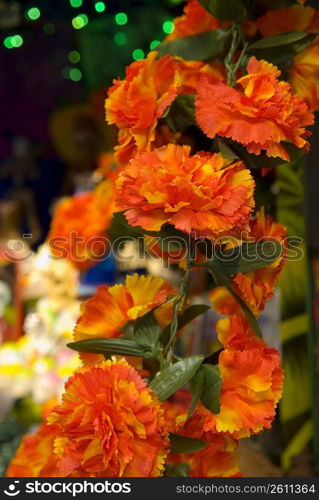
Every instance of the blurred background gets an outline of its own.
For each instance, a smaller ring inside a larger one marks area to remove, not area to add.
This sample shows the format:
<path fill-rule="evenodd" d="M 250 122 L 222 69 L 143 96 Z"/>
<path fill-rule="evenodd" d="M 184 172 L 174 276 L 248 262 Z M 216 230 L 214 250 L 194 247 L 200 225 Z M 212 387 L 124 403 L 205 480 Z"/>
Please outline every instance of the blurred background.
<path fill-rule="evenodd" d="M 174 264 L 163 270 L 159 260 L 141 258 L 133 235 L 114 222 L 109 230 L 110 238 L 123 237 L 124 249 L 131 257 L 124 263 L 114 255 L 82 271 L 67 260 L 53 260 L 45 243 L 56 202 L 63 197 L 92 190 L 105 171 L 112 169 L 112 152 L 116 139 L 116 132 L 105 124 L 104 100 L 112 79 L 125 76 L 125 66 L 142 58 L 173 30 L 173 18 L 181 13 L 183 5 L 180 0 L 98 0 L 11 1 L 0 0 L 0 336 L 0 474 L 4 476 L 7 465 L 25 433 L 33 429 L 59 398 L 65 380 L 79 364 L 78 356 L 66 348 L 78 315 L 80 302 L 93 294 L 99 284 L 111 284 L 122 280 L 127 272 L 160 274 L 177 284 L 181 273 Z M 301 260 L 287 264 L 280 281 L 279 289 L 260 318 L 268 343 L 281 350 L 285 372 L 284 394 L 272 430 L 241 443 L 242 471 L 249 476 L 312 476 L 319 471 L 319 417 L 318 378 L 319 284 L 318 177 L 319 132 L 314 130 L 312 153 L 307 158 L 307 164 L 281 168 L 265 177 L 257 176 L 257 198 L 288 230 L 288 235 L 300 238 L 299 246 L 304 256 Z M 212 343 L 216 315 L 212 311 L 192 325 L 186 337 L 186 348 L 193 353 Z M 193 278 L 192 301 L 209 302 L 207 276 L 199 275 Z"/>

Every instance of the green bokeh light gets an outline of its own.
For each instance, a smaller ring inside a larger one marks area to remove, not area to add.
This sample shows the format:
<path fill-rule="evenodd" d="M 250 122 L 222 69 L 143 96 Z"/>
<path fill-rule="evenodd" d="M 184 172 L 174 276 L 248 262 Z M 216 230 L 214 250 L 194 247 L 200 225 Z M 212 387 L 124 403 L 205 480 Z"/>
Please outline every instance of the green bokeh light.
<path fill-rule="evenodd" d="M 117 45 L 125 45 L 127 42 L 127 37 L 126 33 L 122 32 L 119 32 L 114 35 L 114 40 Z"/>
<path fill-rule="evenodd" d="M 3 41 L 4 46 L 8 49 L 12 49 L 13 47 L 11 40 L 12 38 L 11 36 L 7 36 Z"/>
<path fill-rule="evenodd" d="M 161 42 L 157 40 L 153 40 L 150 44 L 150 50 L 154 50 L 160 43 Z"/>
<path fill-rule="evenodd" d="M 127 23 L 128 19 L 127 14 L 123 12 L 120 12 L 115 15 L 115 22 L 119 25 L 125 25 Z"/>
<path fill-rule="evenodd" d="M 40 10 L 36 7 L 32 7 L 28 9 L 26 15 L 28 19 L 32 20 L 36 20 L 40 18 L 41 14 Z"/>
<path fill-rule="evenodd" d="M 44 33 L 47 35 L 50 35 L 55 33 L 55 27 L 53 23 L 49 22 L 47 23 L 45 23 L 42 28 Z"/>
<path fill-rule="evenodd" d="M 145 56 L 144 51 L 141 49 L 138 48 L 136 49 L 132 52 L 132 56 L 135 61 L 143 59 Z"/>
<path fill-rule="evenodd" d="M 82 2 L 83 4 L 82 0 L 70 0 L 70 5 L 75 8 L 82 6 Z"/>
<path fill-rule="evenodd" d="M 174 30 L 174 23 L 171 21 L 165 21 L 162 26 L 163 32 L 167 34 L 171 34 Z"/>
<path fill-rule="evenodd" d="M 80 29 L 87 25 L 88 23 L 88 16 L 85 14 L 80 14 L 72 19 L 72 24 L 75 29 Z"/>
<path fill-rule="evenodd" d="M 3 40 L 3 42 L 4 46 L 8 49 L 17 48 L 23 45 L 23 39 L 21 35 L 17 34 L 16 35 L 8 36 Z"/>
<path fill-rule="evenodd" d="M 94 6 L 96 11 L 99 13 L 101 13 L 105 11 L 106 7 L 104 2 L 100 1 L 96 2 Z"/>
<path fill-rule="evenodd" d="M 68 57 L 69 61 L 74 64 L 78 63 L 80 61 L 81 57 L 79 52 L 75 50 L 69 52 Z"/>
<path fill-rule="evenodd" d="M 77 82 L 81 80 L 82 76 L 82 75 L 81 71 L 77 68 L 72 68 L 69 72 L 69 78 L 73 81 Z"/>

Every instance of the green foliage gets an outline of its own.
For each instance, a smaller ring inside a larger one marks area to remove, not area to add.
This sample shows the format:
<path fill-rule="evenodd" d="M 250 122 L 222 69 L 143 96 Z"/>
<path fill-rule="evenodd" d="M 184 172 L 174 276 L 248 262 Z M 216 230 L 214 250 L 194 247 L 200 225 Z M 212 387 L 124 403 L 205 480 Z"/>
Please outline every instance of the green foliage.
<path fill-rule="evenodd" d="M 165 473 L 165 477 L 188 477 L 190 468 L 189 464 L 186 462 L 182 462 L 177 465 L 175 465 L 168 463 L 166 465 Z"/>
<path fill-rule="evenodd" d="M 176 454 L 193 453 L 199 451 L 203 449 L 207 446 L 207 443 L 199 439 L 185 436 L 172 433 L 169 434 L 170 444 L 170 449 L 171 453 Z"/>
<path fill-rule="evenodd" d="M 243 21 L 246 15 L 246 10 L 241 0 L 199 0 L 199 3 L 209 12 L 218 19 L 222 21 L 234 21 L 238 22 Z"/>
<path fill-rule="evenodd" d="M 71 349 L 79 352 L 101 354 L 107 357 L 111 356 L 115 354 L 121 355 L 136 356 L 140 357 L 141 356 L 147 357 L 151 355 L 150 351 L 140 346 L 134 341 L 123 338 L 93 338 L 70 343 L 67 346 Z"/>
<path fill-rule="evenodd" d="M 205 357 L 201 355 L 195 355 L 183 359 L 165 369 L 156 375 L 149 386 L 155 393 L 160 401 L 164 401 L 179 389 L 185 385 L 194 375 Z"/>
<path fill-rule="evenodd" d="M 224 53 L 225 53 L 227 44 L 229 37 L 229 32 L 225 30 L 216 29 L 218 30 L 209 31 L 161 43 L 155 50 L 159 52 L 159 56 L 163 56 L 169 54 L 180 57 L 186 60 L 206 60 L 214 58 Z"/>

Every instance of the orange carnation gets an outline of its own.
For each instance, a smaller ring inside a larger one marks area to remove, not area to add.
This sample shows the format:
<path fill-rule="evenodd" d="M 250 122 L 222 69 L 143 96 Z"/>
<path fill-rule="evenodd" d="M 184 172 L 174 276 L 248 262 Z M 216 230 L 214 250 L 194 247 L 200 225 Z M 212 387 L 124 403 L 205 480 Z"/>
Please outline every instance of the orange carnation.
<path fill-rule="evenodd" d="M 172 40 L 216 29 L 220 26 L 220 22 L 205 9 L 201 6 L 197 0 L 188 0 L 185 6 L 183 15 L 174 20 L 174 31 L 166 37 L 165 41 Z"/>
<path fill-rule="evenodd" d="M 140 226 L 146 230 L 159 231 L 164 223 L 168 223 L 174 225 L 176 229 L 202 237 L 215 238 L 226 233 L 234 233 L 244 227 L 254 204 L 253 194 L 254 188 L 254 183 L 249 171 L 242 162 L 236 162 L 228 166 L 226 160 L 219 154 L 202 153 L 190 156 L 190 147 L 171 144 L 147 153 L 142 153 L 131 160 L 126 169 L 122 172 L 117 180 L 116 185 L 119 206 L 126 211 L 125 215 L 129 224 L 133 226 Z"/>
<path fill-rule="evenodd" d="M 319 110 L 319 38 L 314 43 L 302 51 L 294 58 L 293 65 L 290 72 L 290 79 L 293 90 L 307 101 L 311 109 L 315 111 Z"/>
<path fill-rule="evenodd" d="M 314 43 L 302 50 L 294 57 L 290 72 L 290 81 L 293 91 L 307 101 L 311 110 L 319 110 L 319 65 L 318 61 L 319 53 L 319 41 L 317 37 Z M 319 12 L 311 7 L 306 7 L 299 5 L 295 5 L 287 8 L 271 11 L 266 14 L 257 20 L 257 25 L 260 32 L 263 36 L 268 36 L 295 30 L 311 33 L 319 33 Z"/>
<path fill-rule="evenodd" d="M 109 227 L 114 209 L 113 198 L 113 186 L 108 181 L 104 181 L 92 192 L 84 192 L 63 199 L 57 203 L 52 221 L 48 241 L 52 254 L 59 258 L 68 258 L 77 269 L 84 270 L 102 258 L 108 250 L 105 239 L 105 232 Z"/>
<path fill-rule="evenodd" d="M 118 144 L 115 157 L 121 163 L 126 163 L 137 151 L 146 150 L 157 144 L 157 139 L 162 145 L 164 136 L 157 131 L 158 120 L 162 117 L 165 111 L 178 95 L 194 93 L 200 78 L 204 76 L 213 83 L 224 78 L 218 66 L 209 65 L 198 61 L 186 61 L 169 55 L 157 59 L 158 52 L 150 52 L 146 59 L 134 62 L 126 69 L 126 78 L 122 80 L 115 80 L 113 85 L 109 90 L 105 106 L 107 121 L 111 124 L 115 124 L 119 129 Z M 167 139 L 172 138 L 171 133 Z"/>
<path fill-rule="evenodd" d="M 74 331 L 74 340 L 81 340 L 95 338 L 115 338 L 121 335 L 126 324 L 142 316 L 154 308 L 162 304 L 154 313 L 159 324 L 164 327 L 168 324 L 171 318 L 172 310 L 172 304 L 168 302 L 164 303 L 170 295 L 174 295 L 176 292 L 170 284 L 161 278 L 149 276 L 141 276 L 135 274 L 126 276 L 125 284 L 118 284 L 111 287 L 101 286 L 98 289 L 94 297 L 85 302 L 81 306 L 81 313 Z M 103 359 L 101 355 L 87 354 L 82 354 L 82 359 L 87 363 L 94 363 Z"/>
<path fill-rule="evenodd" d="M 267 62 L 252 57 L 247 65 L 248 74 L 237 80 L 238 90 L 220 82 L 213 84 L 204 81 L 199 85 L 196 106 L 196 115 L 198 123 L 207 136 L 212 138 L 217 135 L 230 138 L 244 145 L 249 152 L 258 155 L 263 149 L 269 157 L 280 157 L 288 161 L 290 156 L 284 146 L 283 141 L 289 140 L 299 148 L 308 149 L 308 143 L 304 137 L 310 133 L 305 130 L 305 126 L 313 124 L 313 115 L 308 109 L 306 101 L 302 98 L 292 94 L 290 85 L 286 82 L 277 80 L 280 75 L 278 68 Z"/>
<path fill-rule="evenodd" d="M 165 426 L 163 409 L 152 392 L 134 369 L 125 361 L 117 362 L 107 361 L 96 366 L 79 370 L 67 381 L 61 404 L 50 414 L 49 421 L 58 427 L 55 451 L 59 459 L 58 467 L 64 476 L 87 477 L 155 477 L 163 474 L 164 464 L 168 449 L 168 437 Z"/>
<path fill-rule="evenodd" d="M 233 278 L 233 288 L 236 292 L 246 303 L 255 316 L 257 317 L 264 308 L 266 303 L 273 295 L 276 284 L 285 262 L 285 251 L 283 247 L 283 253 L 274 261 L 269 265 L 257 270 L 251 271 L 246 274 L 240 273 L 236 274 Z M 271 216 L 266 216 L 262 208 L 251 222 L 249 236 L 255 242 L 268 240 L 271 241 L 276 241 L 285 246 L 286 231 L 283 225 L 274 221 Z M 225 287 L 216 287 L 211 293 L 210 298 L 217 311 L 222 314 L 243 314 L 241 307 Z"/>
<path fill-rule="evenodd" d="M 183 427 L 182 425 L 186 415 L 184 415 L 184 419 L 177 410 L 176 413 L 176 432 L 185 436 L 200 439 L 208 444 L 203 450 L 194 453 L 174 455 L 170 454 L 167 461 L 170 463 L 178 464 L 182 462 L 188 462 L 190 469 L 189 477 L 228 477 L 241 476 L 237 459 L 237 441 L 230 436 L 225 434 L 220 434 L 216 432 L 215 427 L 214 416 L 205 408 L 200 403 L 192 416 Z M 172 418 L 175 409 L 170 409 L 165 411 Z"/>
<path fill-rule="evenodd" d="M 288 7 L 269 11 L 263 16 L 257 19 L 256 24 L 262 36 L 272 36 L 281 33 L 289 32 L 294 30 L 311 33 L 319 33 L 319 12 L 312 8 L 313 7 L 298 5 Z"/>
<path fill-rule="evenodd" d="M 221 407 L 220 412 L 214 416 L 217 432 L 230 433 L 237 438 L 247 437 L 254 433 L 258 433 L 264 428 L 269 429 L 275 414 L 275 408 L 281 396 L 283 379 L 279 353 L 274 349 L 268 348 L 266 344 L 254 334 L 245 318 L 233 316 L 219 320 L 216 326 L 219 340 L 224 344 L 225 348 L 219 356 L 219 366 L 222 378 L 222 388 L 220 400 Z"/>
<path fill-rule="evenodd" d="M 61 477 L 63 476 L 59 471 L 57 466 L 58 458 L 53 452 L 53 446 L 58 427 L 54 424 L 50 425 L 45 424 L 41 424 L 36 433 L 24 436 L 23 440 L 19 447 L 6 472 L 6 477 Z"/>

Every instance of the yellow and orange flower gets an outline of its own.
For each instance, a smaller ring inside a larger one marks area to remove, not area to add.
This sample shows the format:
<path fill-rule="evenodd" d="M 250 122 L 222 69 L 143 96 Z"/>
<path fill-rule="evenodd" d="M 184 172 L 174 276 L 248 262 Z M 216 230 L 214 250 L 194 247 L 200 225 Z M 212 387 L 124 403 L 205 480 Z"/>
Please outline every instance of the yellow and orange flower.
<path fill-rule="evenodd" d="M 279 80 L 280 72 L 277 67 L 265 61 L 252 57 L 247 66 L 248 74 L 237 80 L 238 89 L 233 88 L 221 82 L 213 84 L 204 81 L 199 85 L 196 106 L 196 115 L 198 123 L 206 135 L 211 138 L 217 135 L 230 138 L 244 145 L 249 152 L 257 155 L 264 151 L 270 157 L 280 157 L 288 161 L 290 157 L 282 141 L 290 141 L 299 148 L 307 150 L 309 145 L 305 137 L 310 133 L 304 128 L 313 123 L 313 114 L 308 109 L 308 105 L 304 99 L 292 93 L 289 83 Z"/>
<path fill-rule="evenodd" d="M 285 8 L 267 11 L 267 13 L 261 17 L 257 19 L 256 23 L 261 35 L 265 37 L 296 30 L 302 32 L 315 33 L 319 33 L 319 12 L 311 7 L 307 6 L 307 7 L 300 5 L 295 5 Z"/>
<path fill-rule="evenodd" d="M 317 37 L 314 42 L 295 56 L 290 71 L 290 81 L 293 91 L 307 101 L 311 110 L 319 110 L 319 65 L 318 61 L 319 51 L 319 41 Z M 264 36 L 268 36 L 296 30 L 303 32 L 314 33 L 319 33 L 319 12 L 311 7 L 305 7 L 301 5 L 296 5 L 286 8 L 272 11 L 268 11 L 265 15 L 258 19 L 256 23 L 260 32 Z"/>
<path fill-rule="evenodd" d="M 85 270 L 104 256 L 108 249 L 106 244 L 105 233 L 111 222 L 113 213 L 115 209 L 113 198 L 113 187 L 111 183 L 103 180 L 93 192 L 85 192 L 69 197 L 65 198 L 58 202 L 53 217 L 48 242 L 51 251 L 56 257 L 69 259 L 76 268 L 80 270 Z"/>
<path fill-rule="evenodd" d="M 54 441 L 56 437 L 58 428 L 55 424 L 49 425 L 42 423 L 34 435 L 29 434 L 25 436 L 9 466 L 6 472 L 6 477 L 62 477 L 63 475 L 58 469 L 57 465 L 58 461 L 58 457 L 54 454 L 53 449 Z"/>
<path fill-rule="evenodd" d="M 266 240 L 279 242 L 283 248 L 282 254 L 274 261 L 269 265 L 260 269 L 248 272 L 247 274 L 239 273 L 234 276 L 232 280 L 234 290 L 246 303 L 255 316 L 257 317 L 264 308 L 266 303 L 273 295 L 276 284 L 285 262 L 285 244 L 286 232 L 283 225 L 274 221 L 271 216 L 266 216 L 262 208 L 252 220 L 250 226 L 249 239 L 255 242 L 261 242 Z M 217 287 L 210 293 L 210 298 L 217 311 L 222 314 L 243 314 L 242 308 L 225 287 Z"/>
<path fill-rule="evenodd" d="M 125 361 L 117 362 L 107 361 L 98 365 L 77 371 L 67 382 L 61 403 L 50 415 L 49 422 L 57 426 L 57 437 L 55 441 L 55 452 L 59 459 L 58 466 L 63 476 L 84 477 L 156 477 L 162 475 L 168 450 L 168 436 L 165 425 L 163 408 L 153 393 L 134 369 Z"/>
<path fill-rule="evenodd" d="M 225 347 L 219 357 L 219 367 L 222 379 L 222 389 L 220 399 L 220 413 L 213 416 L 216 431 L 230 434 L 237 439 L 242 438 L 269 428 L 275 415 L 275 408 L 281 396 L 283 379 L 279 353 L 274 349 L 268 348 L 264 341 L 256 337 L 245 318 L 237 316 L 220 319 L 216 326 L 219 340 Z"/>
<path fill-rule="evenodd" d="M 316 39 L 316 41 L 297 55 L 294 59 L 290 72 L 290 79 L 293 90 L 307 101 L 311 110 L 315 111 L 319 110 L 319 39 Z"/>
<path fill-rule="evenodd" d="M 220 22 L 205 9 L 201 6 L 197 0 L 188 0 L 185 6 L 183 15 L 174 19 L 174 31 L 166 37 L 164 41 L 168 41 L 187 36 L 189 36 L 216 29 L 220 26 Z"/>
<path fill-rule="evenodd" d="M 146 230 L 159 231 L 165 223 L 172 224 L 176 229 L 195 236 L 211 238 L 215 238 L 225 234 L 235 233 L 244 227 L 248 220 L 249 215 L 254 205 L 253 193 L 254 189 L 254 182 L 249 171 L 242 162 L 236 162 L 230 165 L 220 154 L 203 153 L 190 156 L 190 147 L 171 144 L 155 150 L 137 155 L 120 175 L 116 183 L 119 208 L 126 210 L 125 215 L 130 226 L 140 226 Z"/>
<path fill-rule="evenodd" d="M 177 432 L 188 437 L 200 439 L 208 444 L 203 450 L 193 453 L 176 455 L 171 453 L 168 458 L 168 463 L 178 464 L 182 462 L 187 462 L 190 468 L 189 477 L 228 477 L 241 476 L 238 464 L 236 451 L 238 442 L 228 434 L 216 433 L 214 417 L 211 412 L 199 404 L 191 418 L 183 425 L 187 414 L 182 415 L 181 412 L 167 404 L 165 415 L 169 417 L 168 422 L 173 421 L 175 412 L 176 426 L 175 431 L 171 429 L 171 432 Z M 174 430 L 174 424 L 170 423 L 170 427 Z"/>
<path fill-rule="evenodd" d="M 98 289 L 94 297 L 85 302 L 81 306 L 81 314 L 77 322 L 74 332 L 74 337 L 75 341 L 93 338 L 115 338 L 119 336 L 123 333 L 122 329 L 129 322 L 137 319 L 156 307 L 161 305 L 154 313 L 159 324 L 163 327 L 167 326 L 171 318 L 173 305 L 171 302 L 166 302 L 167 298 L 176 294 L 174 288 L 167 282 L 161 278 L 150 276 L 141 276 L 135 274 L 126 276 L 125 284 L 118 284 L 111 287 L 101 286 Z M 100 355 L 90 354 L 81 354 L 83 362 L 91 364 L 100 361 L 104 358 Z"/>
<path fill-rule="evenodd" d="M 138 151 L 150 150 L 157 142 L 157 129 L 158 121 L 163 115 L 165 111 L 178 95 L 194 93 L 200 79 L 204 76 L 212 83 L 223 79 L 224 75 L 219 66 L 210 65 L 197 61 L 187 61 L 168 55 L 157 59 L 158 52 L 150 52 L 146 59 L 134 62 L 126 69 L 126 78 L 122 80 L 115 80 L 113 85 L 109 90 L 105 106 L 107 121 L 111 124 L 115 124 L 119 129 L 118 143 L 115 156 L 117 161 L 124 164 Z M 161 133 L 158 141 L 162 143 L 164 137 Z M 175 139 L 171 132 L 167 140 Z"/>

